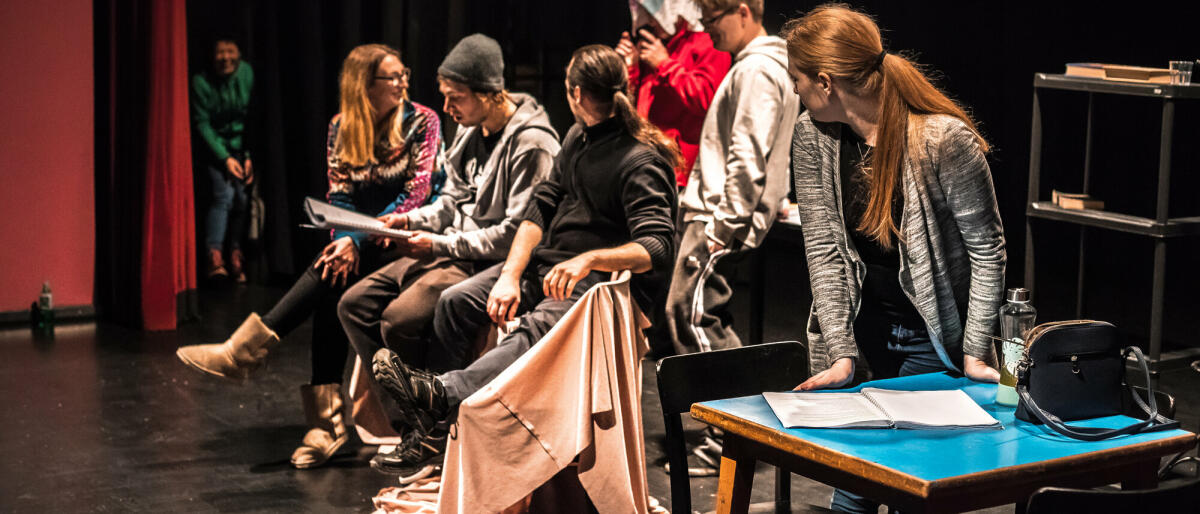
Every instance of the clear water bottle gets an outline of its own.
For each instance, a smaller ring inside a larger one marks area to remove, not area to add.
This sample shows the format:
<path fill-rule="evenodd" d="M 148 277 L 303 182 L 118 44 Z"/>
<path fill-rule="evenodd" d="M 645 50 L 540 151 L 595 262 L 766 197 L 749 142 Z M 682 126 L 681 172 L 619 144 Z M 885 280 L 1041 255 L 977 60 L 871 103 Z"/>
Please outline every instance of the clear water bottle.
<path fill-rule="evenodd" d="M 1014 406 L 1018 404 L 1018 396 L 1015 390 L 1016 381 L 1015 370 L 1024 353 L 1027 333 L 1036 325 L 1036 310 L 1029 302 L 1029 290 L 1022 288 L 1012 288 L 1007 291 L 1005 304 L 1001 306 L 999 313 L 1000 321 L 1000 340 L 996 342 L 998 362 L 1001 366 L 1001 379 L 997 391 L 996 402 L 1001 405 Z"/>
<path fill-rule="evenodd" d="M 53 300 L 49 282 L 47 281 L 43 283 L 42 290 L 38 300 L 31 305 L 31 321 L 34 328 L 38 330 L 47 331 L 52 331 L 54 326 L 54 321 Z"/>

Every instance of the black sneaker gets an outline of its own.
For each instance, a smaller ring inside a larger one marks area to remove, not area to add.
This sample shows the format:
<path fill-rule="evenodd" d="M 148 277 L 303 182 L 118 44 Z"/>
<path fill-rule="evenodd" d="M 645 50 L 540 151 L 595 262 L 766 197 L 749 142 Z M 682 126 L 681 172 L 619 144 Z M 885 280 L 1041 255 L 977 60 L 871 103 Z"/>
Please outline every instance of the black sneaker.
<path fill-rule="evenodd" d="M 415 473 L 427 466 L 441 465 L 443 461 L 447 442 L 447 432 L 440 429 L 426 435 L 423 430 L 415 429 L 407 433 L 400 444 L 392 452 L 377 454 L 370 462 L 371 467 L 383 473 L 403 476 Z"/>
<path fill-rule="evenodd" d="M 398 401 L 405 412 L 406 420 L 410 427 L 431 434 L 434 424 L 445 419 L 449 411 L 444 386 L 434 373 L 407 367 L 395 353 L 386 348 L 382 348 L 373 356 L 373 372 L 375 380 Z"/>

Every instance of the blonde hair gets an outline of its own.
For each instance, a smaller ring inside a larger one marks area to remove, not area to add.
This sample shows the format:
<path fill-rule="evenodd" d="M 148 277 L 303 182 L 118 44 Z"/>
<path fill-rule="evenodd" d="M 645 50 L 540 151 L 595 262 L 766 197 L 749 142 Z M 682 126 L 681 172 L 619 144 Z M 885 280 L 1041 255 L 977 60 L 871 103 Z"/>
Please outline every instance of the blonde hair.
<path fill-rule="evenodd" d="M 910 129 L 920 128 L 920 115 L 941 114 L 960 119 L 974 133 L 982 150 L 986 153 L 990 148 L 964 109 L 931 83 L 923 72 L 914 63 L 902 56 L 885 52 L 878 27 L 868 15 L 853 10 L 843 4 L 824 4 L 798 19 L 789 20 L 783 28 L 790 60 L 800 72 L 814 78 L 821 72 L 849 86 L 850 92 L 859 96 L 876 96 L 880 98 L 875 147 L 872 157 L 869 193 L 865 212 L 857 230 L 873 238 L 886 248 L 892 248 L 893 237 L 900 237 L 899 221 L 892 218 L 892 203 L 900 182 Z"/>
<path fill-rule="evenodd" d="M 339 161 L 354 168 L 378 163 L 374 153 L 375 135 L 374 111 L 368 92 L 382 61 L 389 55 L 400 61 L 400 52 L 388 46 L 379 44 L 368 44 L 355 47 L 344 60 L 339 79 L 340 125 L 335 146 L 335 154 Z M 403 140 L 401 117 L 398 108 L 389 121 L 386 136 L 389 143 L 393 147 L 401 144 Z M 407 90 L 402 97 L 407 100 Z"/>
<path fill-rule="evenodd" d="M 733 9 L 737 7 L 741 4 L 746 4 L 755 21 L 762 22 L 764 10 L 763 0 L 692 0 L 696 5 L 702 9 L 721 12 Z"/>

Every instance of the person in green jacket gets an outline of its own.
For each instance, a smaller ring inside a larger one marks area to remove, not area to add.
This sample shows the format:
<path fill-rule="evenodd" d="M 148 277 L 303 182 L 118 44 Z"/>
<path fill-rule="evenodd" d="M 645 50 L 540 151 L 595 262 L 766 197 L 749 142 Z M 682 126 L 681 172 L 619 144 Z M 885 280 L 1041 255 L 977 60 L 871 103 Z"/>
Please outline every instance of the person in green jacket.
<path fill-rule="evenodd" d="M 237 283 L 244 283 L 243 258 L 240 243 L 246 230 L 250 187 L 254 180 L 253 167 L 246 141 L 246 120 L 254 79 L 252 67 L 242 60 L 237 43 L 230 38 L 217 38 L 213 46 L 213 65 L 211 70 L 196 74 L 192 80 L 192 112 L 194 128 L 202 143 L 196 159 L 208 182 L 208 207 L 205 219 L 205 240 L 209 254 L 208 278 L 232 277 Z M 227 240 L 229 250 L 228 269 L 223 254 Z"/>

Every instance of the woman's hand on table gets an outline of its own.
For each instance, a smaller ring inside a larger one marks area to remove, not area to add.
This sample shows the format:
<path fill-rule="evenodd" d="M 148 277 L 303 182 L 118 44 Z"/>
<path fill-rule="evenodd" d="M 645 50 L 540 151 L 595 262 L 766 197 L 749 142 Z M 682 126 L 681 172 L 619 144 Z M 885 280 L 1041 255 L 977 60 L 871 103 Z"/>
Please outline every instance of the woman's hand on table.
<path fill-rule="evenodd" d="M 855 366 L 853 358 L 841 358 L 834 362 L 831 367 L 813 376 L 794 388 L 794 390 L 802 391 L 806 391 L 818 389 L 835 388 L 841 387 L 850 382 L 854 375 Z"/>
<path fill-rule="evenodd" d="M 995 383 L 999 381 L 1000 376 L 998 371 L 988 365 L 985 361 L 969 355 L 964 355 L 963 362 L 963 367 L 964 375 L 975 381 Z"/>

